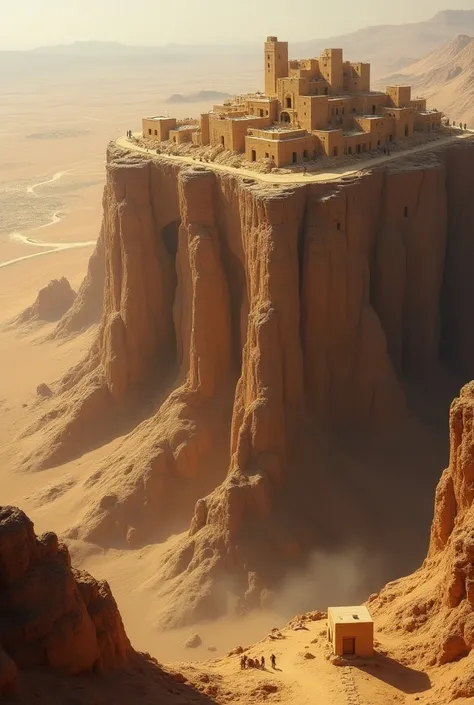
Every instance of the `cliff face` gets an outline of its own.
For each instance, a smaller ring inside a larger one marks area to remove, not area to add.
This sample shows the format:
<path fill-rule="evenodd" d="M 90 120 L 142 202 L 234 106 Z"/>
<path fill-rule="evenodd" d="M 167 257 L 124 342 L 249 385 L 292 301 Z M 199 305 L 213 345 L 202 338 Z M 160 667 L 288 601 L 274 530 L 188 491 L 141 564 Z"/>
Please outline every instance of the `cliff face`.
<path fill-rule="evenodd" d="M 380 593 L 371 597 L 371 611 L 376 616 L 379 628 L 390 634 L 403 635 L 403 646 L 395 656 L 407 663 L 422 668 L 460 662 L 459 667 L 445 674 L 439 698 L 444 695 L 454 698 L 474 696 L 474 686 L 471 675 L 471 670 L 463 659 L 474 652 L 474 492 L 473 488 L 474 472 L 473 452 L 474 446 L 474 382 L 462 388 L 460 396 L 453 401 L 450 413 L 450 461 L 437 486 L 429 553 L 421 568 L 412 575 L 388 584 Z"/>
<path fill-rule="evenodd" d="M 47 667 L 72 674 L 93 670 L 107 670 L 124 666 L 132 652 L 115 602 L 106 582 L 98 582 L 87 573 L 72 570 L 67 548 L 59 543 L 55 534 L 49 533 L 37 538 L 34 533 L 33 525 L 23 512 L 13 507 L 0 507 L 0 695 L 11 693 L 16 687 L 20 670 L 35 667 Z"/>
<path fill-rule="evenodd" d="M 461 332 L 472 299 L 458 302 L 457 283 L 468 298 L 472 283 L 462 262 L 471 233 L 470 204 L 455 175 L 463 168 L 474 179 L 472 143 L 458 146 L 338 182 L 276 187 L 196 167 L 109 150 L 102 236 L 105 276 L 103 314 L 97 339 L 87 358 L 61 381 L 61 394 L 29 432 L 42 431 L 42 443 L 24 462 L 37 470 L 69 459 L 91 442 L 99 443 L 105 426 L 145 396 L 156 413 L 138 426 L 84 484 L 84 520 L 70 534 L 102 543 L 140 543 L 185 526 L 195 505 L 189 536 L 166 561 L 162 572 L 184 596 L 197 584 L 209 586 L 173 616 L 177 621 L 208 612 L 210 603 L 221 604 L 211 589 L 221 572 L 232 573 L 251 602 L 258 596 L 252 565 L 263 552 L 281 563 L 310 548 L 318 531 L 298 515 L 308 484 L 322 507 L 321 478 L 324 474 L 321 436 L 348 429 L 375 432 L 402 426 L 410 415 L 404 378 L 424 376 L 439 365 L 440 346 L 451 366 L 464 372 L 470 369 L 470 336 Z M 100 285 L 100 269 L 89 273 L 88 288 Z M 457 330 L 456 345 L 442 337 L 450 330 Z M 301 532 L 289 527 L 298 518 Z"/>

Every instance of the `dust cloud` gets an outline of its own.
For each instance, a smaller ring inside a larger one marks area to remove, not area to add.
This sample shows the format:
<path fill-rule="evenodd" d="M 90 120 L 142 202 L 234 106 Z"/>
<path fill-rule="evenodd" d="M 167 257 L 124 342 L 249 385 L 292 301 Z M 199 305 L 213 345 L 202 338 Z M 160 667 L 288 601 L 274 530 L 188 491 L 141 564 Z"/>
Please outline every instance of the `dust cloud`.
<path fill-rule="evenodd" d="M 311 554 L 304 569 L 294 571 L 287 575 L 281 588 L 278 592 L 274 606 L 274 610 L 283 617 L 290 618 L 299 613 L 315 610 L 327 611 L 328 606 L 343 604 L 349 605 L 364 602 L 376 586 L 383 585 L 383 561 L 381 556 L 367 552 L 360 548 L 350 548 L 345 550 L 331 553 L 318 551 Z"/>

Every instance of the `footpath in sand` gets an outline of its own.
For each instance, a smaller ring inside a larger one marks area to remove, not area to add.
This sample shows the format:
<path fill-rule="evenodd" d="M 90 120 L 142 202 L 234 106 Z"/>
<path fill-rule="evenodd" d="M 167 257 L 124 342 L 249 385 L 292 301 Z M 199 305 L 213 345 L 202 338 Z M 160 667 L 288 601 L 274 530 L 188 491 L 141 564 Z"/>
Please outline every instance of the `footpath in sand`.
<path fill-rule="evenodd" d="M 265 656 L 265 670 L 250 668 L 242 670 L 240 664 L 240 653 L 216 660 L 191 664 L 178 663 L 170 664 L 171 670 L 180 673 L 191 683 L 217 699 L 212 701 L 222 703 L 231 702 L 238 705 L 261 701 L 280 702 L 289 705 L 353 705 L 402 703 L 406 705 L 417 702 L 429 703 L 431 683 L 429 675 L 396 662 L 386 656 L 382 645 L 377 641 L 378 652 L 371 658 L 354 660 L 351 665 L 336 666 L 331 663 L 331 647 L 327 639 L 327 621 L 323 619 L 316 621 L 300 621 L 296 619 L 281 631 L 274 629 L 265 639 L 243 651 L 248 658 L 261 660 Z M 270 654 L 276 655 L 276 670 L 271 669 Z M 206 649 L 205 643 L 199 650 Z"/>
<path fill-rule="evenodd" d="M 350 168 L 346 165 L 337 169 L 317 172 L 282 174 L 254 172 L 244 168 L 238 168 L 213 162 L 202 163 L 190 157 L 156 153 L 131 141 L 125 135 L 116 140 L 117 146 L 124 149 L 145 154 L 157 158 L 195 165 L 204 166 L 209 169 L 231 173 L 247 177 L 257 181 L 275 184 L 288 184 L 303 183 L 326 182 L 354 176 L 365 170 L 411 156 L 415 154 L 432 151 L 446 145 L 453 144 L 460 140 L 472 138 L 474 133 L 471 129 L 457 134 L 421 145 L 414 148 L 389 155 L 385 155 L 357 163 L 357 168 Z M 142 137 L 141 133 L 134 133 L 134 137 L 138 138 Z"/>

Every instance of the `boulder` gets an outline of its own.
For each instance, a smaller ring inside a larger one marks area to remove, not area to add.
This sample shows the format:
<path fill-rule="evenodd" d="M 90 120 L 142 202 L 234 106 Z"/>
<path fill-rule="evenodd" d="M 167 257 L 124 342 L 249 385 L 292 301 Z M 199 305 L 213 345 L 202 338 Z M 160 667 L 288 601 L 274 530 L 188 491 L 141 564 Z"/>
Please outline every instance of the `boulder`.
<path fill-rule="evenodd" d="M 49 386 L 44 383 L 41 383 L 41 384 L 37 386 L 37 394 L 38 396 L 43 398 L 47 398 L 52 397 L 53 393 Z"/>
<path fill-rule="evenodd" d="M 189 637 L 185 643 L 185 647 L 188 648 L 197 648 L 201 646 L 202 645 L 202 641 L 201 637 L 197 634 L 195 634 L 190 637 Z"/>

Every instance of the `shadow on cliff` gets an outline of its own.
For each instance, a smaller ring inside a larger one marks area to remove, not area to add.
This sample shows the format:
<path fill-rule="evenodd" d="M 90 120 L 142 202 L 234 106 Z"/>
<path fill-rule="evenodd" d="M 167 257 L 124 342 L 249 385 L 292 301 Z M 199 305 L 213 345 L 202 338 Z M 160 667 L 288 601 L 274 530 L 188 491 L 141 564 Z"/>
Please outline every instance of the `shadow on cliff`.
<path fill-rule="evenodd" d="M 181 673 L 172 674 L 162 669 L 155 659 L 147 654 L 136 653 L 132 658 L 130 665 L 125 669 L 108 674 L 94 675 L 80 675 L 73 678 L 44 670 L 34 670 L 22 672 L 22 684 L 13 701 L 27 705 L 34 701 L 48 703 L 52 705 L 62 705 L 66 702 L 73 702 L 77 705 L 89 705 L 93 702 L 98 703 L 112 702 L 118 705 L 129 705 L 134 702 L 154 702 L 166 705 L 178 702 L 193 705 L 215 705 L 218 701 L 216 697 L 220 691 L 219 683 L 214 683 L 214 678 L 207 676 L 205 668 L 196 674 L 196 683 L 190 683 Z"/>

